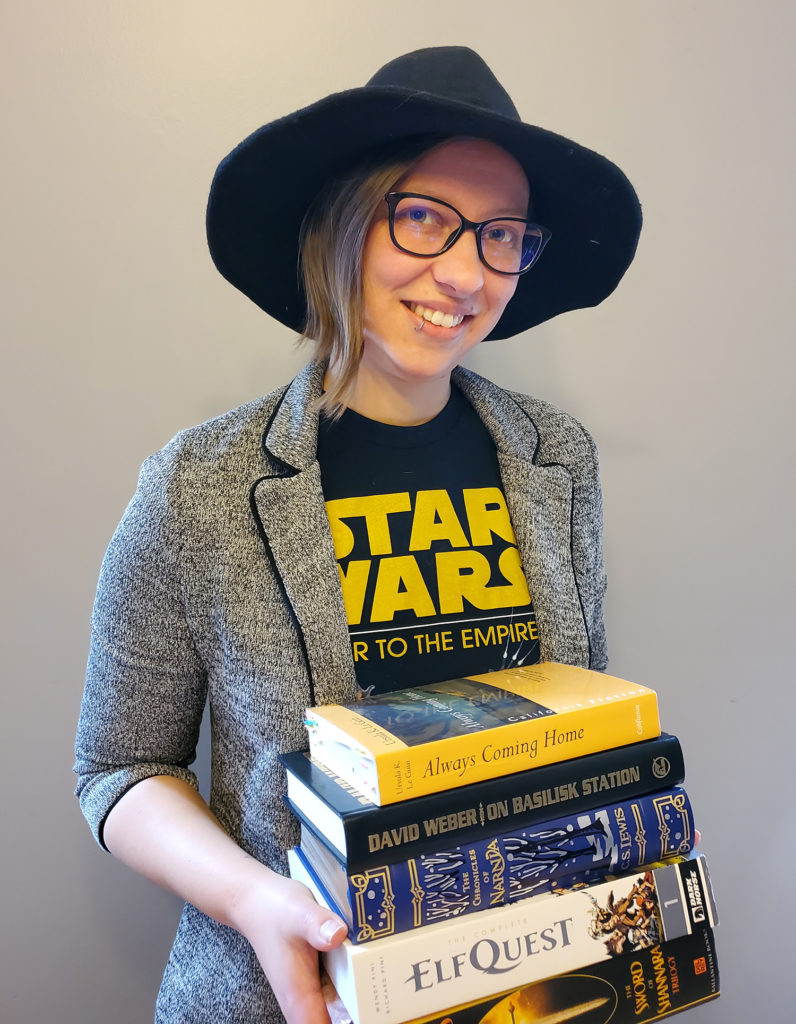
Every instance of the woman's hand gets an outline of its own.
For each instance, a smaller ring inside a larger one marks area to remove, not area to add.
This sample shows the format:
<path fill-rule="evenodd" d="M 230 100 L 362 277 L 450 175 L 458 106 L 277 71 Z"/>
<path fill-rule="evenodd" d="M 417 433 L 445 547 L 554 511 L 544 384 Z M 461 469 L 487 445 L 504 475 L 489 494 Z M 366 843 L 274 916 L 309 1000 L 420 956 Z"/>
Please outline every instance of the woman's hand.
<path fill-rule="evenodd" d="M 234 925 L 250 942 L 267 977 L 288 1024 L 328 1024 L 329 1018 L 320 985 L 318 953 L 338 946 L 346 936 L 346 925 L 340 918 L 318 904 L 304 885 L 266 870 L 269 874 L 242 898 L 232 914 Z"/>
<path fill-rule="evenodd" d="M 250 942 L 278 1000 L 288 1024 L 330 1024 L 320 989 L 318 953 L 340 944 L 347 933 L 344 921 L 317 903 L 305 886 L 272 871 L 238 847 L 222 828 L 198 793 L 188 783 L 170 776 L 156 776 L 144 780 L 126 792 L 110 812 L 105 823 L 104 840 L 112 853 L 139 873 L 175 893 L 221 923 L 236 929 Z"/>

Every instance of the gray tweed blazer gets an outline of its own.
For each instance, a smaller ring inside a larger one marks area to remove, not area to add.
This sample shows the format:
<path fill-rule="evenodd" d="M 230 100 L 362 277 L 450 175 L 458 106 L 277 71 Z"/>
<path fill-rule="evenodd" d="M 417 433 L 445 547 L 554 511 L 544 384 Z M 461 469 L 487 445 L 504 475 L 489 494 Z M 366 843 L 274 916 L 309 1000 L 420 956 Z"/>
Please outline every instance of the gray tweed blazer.
<path fill-rule="evenodd" d="M 321 391 L 324 367 L 312 362 L 285 388 L 181 434 L 143 464 L 138 487 L 104 557 L 92 623 L 92 640 L 76 746 L 77 792 L 86 818 L 100 844 L 106 814 L 129 788 L 146 777 L 167 773 L 197 785 L 191 770 L 204 706 L 209 698 L 212 727 L 211 807 L 228 833 L 246 850 L 275 869 L 285 871 L 285 850 L 297 841 L 296 825 L 281 802 L 283 784 L 277 754 L 306 746 L 302 712 L 308 704 L 351 701 L 355 693 L 355 675 L 341 590 L 316 459 L 317 417 L 310 404 Z M 603 669 L 606 661 L 602 608 L 601 500 L 596 453 L 592 440 L 575 420 L 546 403 L 505 390 L 460 367 L 453 376 L 495 440 L 506 498 L 537 617 L 542 658 Z M 157 1024 L 248 1024 L 283 1020 L 246 940 L 186 905 L 157 1002 Z"/>

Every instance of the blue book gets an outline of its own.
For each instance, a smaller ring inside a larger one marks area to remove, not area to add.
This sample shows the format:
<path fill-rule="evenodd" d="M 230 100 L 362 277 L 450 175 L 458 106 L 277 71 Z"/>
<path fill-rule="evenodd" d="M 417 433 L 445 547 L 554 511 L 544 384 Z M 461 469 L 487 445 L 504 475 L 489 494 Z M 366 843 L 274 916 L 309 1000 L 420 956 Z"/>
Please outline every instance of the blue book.
<path fill-rule="evenodd" d="M 301 851 L 348 921 L 350 941 L 360 943 L 559 889 L 585 885 L 678 855 L 687 855 L 694 845 L 694 822 L 690 802 L 683 787 L 674 788 L 540 822 L 469 843 L 437 850 L 402 861 L 349 873 L 307 821 L 302 822 Z"/>

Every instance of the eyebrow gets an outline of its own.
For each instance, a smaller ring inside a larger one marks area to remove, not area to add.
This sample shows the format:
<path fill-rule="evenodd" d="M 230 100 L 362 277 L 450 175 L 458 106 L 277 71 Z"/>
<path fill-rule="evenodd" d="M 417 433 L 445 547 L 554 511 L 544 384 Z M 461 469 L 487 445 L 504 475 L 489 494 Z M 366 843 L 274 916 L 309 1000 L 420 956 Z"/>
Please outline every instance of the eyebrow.
<path fill-rule="evenodd" d="M 458 206 L 443 195 L 438 194 L 434 189 L 428 189 L 422 186 L 408 188 L 405 183 L 399 187 L 395 187 L 390 191 L 403 191 L 423 194 L 429 198 L 439 200 L 454 206 L 458 210 Z M 492 213 L 489 217 L 483 218 L 479 218 L 477 222 L 495 219 L 515 217 L 521 219 L 528 219 L 530 216 L 531 204 L 529 199 L 527 204 L 527 208 L 525 212 L 508 212 L 513 211 L 518 208 L 512 207 L 506 207 L 503 212 Z M 458 211 L 464 214 L 465 211 Z"/>

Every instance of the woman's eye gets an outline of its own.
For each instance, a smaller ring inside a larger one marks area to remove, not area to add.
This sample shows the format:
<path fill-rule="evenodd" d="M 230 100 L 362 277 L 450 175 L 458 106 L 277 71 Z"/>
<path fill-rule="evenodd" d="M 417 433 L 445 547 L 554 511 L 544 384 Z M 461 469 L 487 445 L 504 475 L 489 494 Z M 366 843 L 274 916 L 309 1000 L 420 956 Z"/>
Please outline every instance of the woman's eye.
<path fill-rule="evenodd" d="M 437 223 L 438 219 L 434 215 L 432 211 L 425 207 L 418 206 L 404 209 L 399 211 L 399 216 L 411 223 L 421 225 L 428 225 Z"/>
<path fill-rule="evenodd" d="M 446 210 L 431 203 L 423 202 L 405 202 L 398 206 L 395 216 L 395 223 L 418 230 L 431 231 L 442 230 L 446 224 L 448 219 Z"/>
<path fill-rule="evenodd" d="M 504 225 L 500 226 L 489 227 L 485 234 L 487 242 L 503 245 L 511 245 L 516 244 L 517 236 L 516 232 Z"/>

